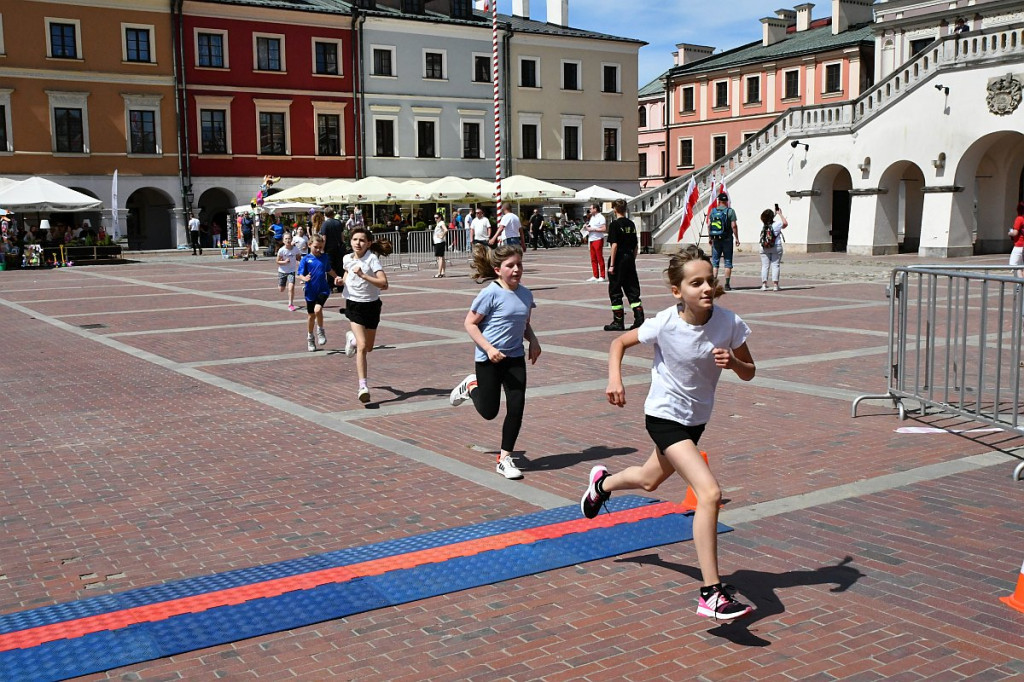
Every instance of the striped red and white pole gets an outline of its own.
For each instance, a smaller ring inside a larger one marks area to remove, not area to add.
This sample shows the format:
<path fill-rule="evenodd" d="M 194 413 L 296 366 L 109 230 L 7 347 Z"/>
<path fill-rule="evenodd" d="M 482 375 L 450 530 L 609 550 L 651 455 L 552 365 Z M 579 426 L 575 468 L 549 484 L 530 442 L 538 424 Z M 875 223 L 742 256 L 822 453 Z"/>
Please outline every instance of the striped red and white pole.
<path fill-rule="evenodd" d="M 502 177 L 501 148 L 500 90 L 499 69 L 499 54 L 497 0 L 490 0 L 492 19 L 492 71 L 493 91 L 494 125 L 495 178 L 496 208 L 499 217 L 502 209 L 502 190 L 501 185 Z"/>
<path fill-rule="evenodd" d="M 1000 600 L 1016 610 L 1024 613 L 1024 565 L 1022 565 L 1014 594 L 1007 597 L 1001 597 Z"/>

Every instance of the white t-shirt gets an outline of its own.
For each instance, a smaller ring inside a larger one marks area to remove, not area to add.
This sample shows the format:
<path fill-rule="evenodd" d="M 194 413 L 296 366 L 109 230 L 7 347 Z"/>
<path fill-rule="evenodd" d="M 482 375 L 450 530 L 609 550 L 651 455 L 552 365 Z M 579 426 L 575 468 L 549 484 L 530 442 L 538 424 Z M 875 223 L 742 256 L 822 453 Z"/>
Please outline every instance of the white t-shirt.
<path fill-rule="evenodd" d="M 298 235 L 293 235 L 293 243 L 295 247 L 299 249 L 300 254 L 305 255 L 308 251 L 308 242 L 306 238 L 302 236 Z"/>
<path fill-rule="evenodd" d="M 200 222 L 198 218 L 194 217 L 189 220 L 188 226 L 190 231 L 198 232 L 200 229 Z"/>
<path fill-rule="evenodd" d="M 588 241 L 591 242 L 603 239 L 607 236 L 607 232 L 593 231 L 594 229 L 606 226 L 606 220 L 603 214 L 599 213 L 591 217 L 588 224 L 590 229 L 588 233 Z"/>
<path fill-rule="evenodd" d="M 285 258 L 289 259 L 286 264 L 278 266 L 278 273 L 294 273 L 297 269 L 297 260 L 301 253 L 299 248 L 293 243 L 291 248 L 282 246 L 277 253 L 278 259 Z"/>
<path fill-rule="evenodd" d="M 470 226 L 472 233 L 472 239 L 478 241 L 487 241 L 489 237 L 489 233 L 491 225 L 489 220 L 485 217 L 481 217 L 479 218 L 475 218 L 470 222 Z"/>
<path fill-rule="evenodd" d="M 651 386 L 644 407 L 644 414 L 673 421 L 688 426 L 705 425 L 710 419 L 714 402 L 715 389 L 722 370 L 715 365 L 713 348 L 734 349 L 742 345 L 750 334 L 750 328 L 732 311 L 715 305 L 707 323 L 701 326 L 693 326 L 682 320 L 679 314 L 679 306 L 674 305 L 645 321 L 638 330 L 639 341 L 645 344 L 654 343 L 655 347 Z"/>
<path fill-rule="evenodd" d="M 343 259 L 343 269 L 350 274 L 346 275 L 343 297 L 348 300 L 359 302 L 371 302 L 379 299 L 381 289 L 355 274 L 351 274 L 354 268 L 359 267 L 364 274 L 373 275 L 383 270 L 379 257 L 368 249 L 361 258 L 357 258 L 354 253 L 346 254 Z"/>
<path fill-rule="evenodd" d="M 503 215 L 499 222 L 499 225 L 504 227 L 503 239 L 519 238 L 521 233 L 521 222 L 517 215 L 511 212 Z"/>
<path fill-rule="evenodd" d="M 446 237 L 448 229 L 444 223 L 439 221 L 435 226 L 433 233 L 433 244 L 441 244 L 446 242 Z"/>

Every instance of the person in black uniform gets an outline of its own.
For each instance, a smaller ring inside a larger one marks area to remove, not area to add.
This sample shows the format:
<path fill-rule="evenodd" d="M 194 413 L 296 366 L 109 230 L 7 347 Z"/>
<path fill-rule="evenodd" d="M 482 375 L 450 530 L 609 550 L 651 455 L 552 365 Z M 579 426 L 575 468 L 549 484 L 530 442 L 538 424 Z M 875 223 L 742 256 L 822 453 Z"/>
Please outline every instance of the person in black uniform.
<path fill-rule="evenodd" d="M 611 250 L 607 269 L 610 301 L 613 314 L 613 321 L 604 327 L 604 331 L 621 331 L 625 330 L 624 317 L 623 294 L 629 302 L 633 312 L 634 319 L 630 329 L 638 328 L 644 322 L 644 313 L 640 296 L 640 288 L 636 266 L 636 257 L 638 249 L 638 237 L 635 224 L 625 216 L 626 210 L 626 201 L 619 199 L 611 204 L 616 217 L 608 226 L 608 240 Z"/>
<path fill-rule="evenodd" d="M 336 218 L 335 210 L 331 207 L 326 207 L 325 212 L 326 219 L 322 225 L 320 232 L 325 238 L 324 251 L 328 256 L 333 267 L 340 268 L 345 254 L 345 247 L 343 235 L 344 229 L 342 222 Z M 341 292 L 344 287 L 336 287 L 337 292 Z"/>
<path fill-rule="evenodd" d="M 537 250 L 538 246 L 538 242 L 542 239 L 543 217 L 538 209 L 534 209 L 529 221 L 529 232 L 530 244 L 533 250 Z M 524 242 L 524 248 L 526 245 Z"/>

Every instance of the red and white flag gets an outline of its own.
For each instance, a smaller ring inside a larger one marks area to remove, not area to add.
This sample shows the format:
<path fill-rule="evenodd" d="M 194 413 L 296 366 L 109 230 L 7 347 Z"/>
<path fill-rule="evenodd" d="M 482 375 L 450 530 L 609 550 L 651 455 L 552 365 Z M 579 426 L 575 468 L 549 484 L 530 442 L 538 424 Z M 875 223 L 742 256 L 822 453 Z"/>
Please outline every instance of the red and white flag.
<path fill-rule="evenodd" d="M 710 221 L 710 214 L 712 210 L 718 206 L 718 197 L 720 194 L 727 193 L 727 188 L 723 177 L 721 180 L 716 181 L 712 180 L 711 185 L 712 191 L 708 207 L 706 211 L 706 221 Z"/>
<path fill-rule="evenodd" d="M 695 206 L 699 197 L 699 192 L 695 181 L 692 176 L 686 190 L 684 202 L 684 211 L 678 234 L 677 241 L 682 241 L 684 235 L 692 221 Z"/>

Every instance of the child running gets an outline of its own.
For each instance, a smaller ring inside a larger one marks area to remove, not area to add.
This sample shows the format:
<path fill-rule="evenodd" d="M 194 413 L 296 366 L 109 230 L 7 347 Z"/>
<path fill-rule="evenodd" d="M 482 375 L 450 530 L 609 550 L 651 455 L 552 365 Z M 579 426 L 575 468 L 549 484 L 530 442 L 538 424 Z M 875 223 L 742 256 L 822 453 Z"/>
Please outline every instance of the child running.
<path fill-rule="evenodd" d="M 276 262 L 278 266 L 279 290 L 283 293 L 287 288 L 288 296 L 288 310 L 293 311 L 298 310 L 294 304 L 295 290 L 295 279 L 300 249 L 293 242 L 291 232 L 285 232 L 283 236 L 283 246 L 278 250 Z"/>
<path fill-rule="evenodd" d="M 375 242 L 368 227 L 354 227 L 350 234 L 350 243 L 353 252 L 344 255 L 343 262 L 344 273 L 342 278 L 344 285 L 343 295 L 346 301 L 344 313 L 349 320 L 351 329 L 346 334 L 345 354 L 350 357 L 355 354 L 359 384 L 357 397 L 364 404 L 370 401 L 367 376 L 367 355 L 372 351 L 381 314 L 380 292 L 389 288 L 388 280 L 378 256 L 389 256 L 392 249 L 391 243 L 385 240 Z"/>
<path fill-rule="evenodd" d="M 610 347 L 607 398 L 611 404 L 623 407 L 627 403 L 621 376 L 621 365 L 625 350 L 640 343 L 655 344 L 651 386 L 644 407 L 647 432 L 657 446 L 646 462 L 611 475 L 603 465 L 593 466 L 580 507 L 586 518 L 595 518 L 613 491 L 639 489 L 654 491 L 675 472 L 693 488 L 698 502 L 693 521 L 694 542 L 703 580 L 696 613 L 717 620 L 732 620 L 749 613 L 752 608 L 735 600 L 730 593 L 734 591 L 720 581 L 717 552 L 717 524 L 722 490 L 696 446 L 711 415 L 716 385 L 723 369 L 733 370 L 744 382 L 754 378 L 756 367 L 745 342 L 751 330 L 736 314 L 713 303 L 721 293 L 708 256 L 694 244 L 671 258 L 666 273 L 671 292 L 678 303 L 615 339 Z"/>
<path fill-rule="evenodd" d="M 496 470 L 507 479 L 519 479 L 524 475 L 514 464 L 513 453 L 524 415 L 526 386 L 526 371 L 524 339 L 530 342 L 528 358 L 533 365 L 541 354 L 541 346 L 530 324 L 531 312 L 535 306 L 532 293 L 520 283 L 523 271 L 521 246 L 504 244 L 495 249 L 479 248 L 475 250 L 473 264 L 476 280 L 494 280 L 477 295 L 465 319 L 464 326 L 475 345 L 475 374 L 468 375 L 450 394 L 450 403 L 456 407 L 471 398 L 478 413 L 486 420 L 493 420 L 499 412 L 501 389 L 505 392 L 506 409 Z"/>
<path fill-rule="evenodd" d="M 324 252 L 324 237 L 318 234 L 312 236 L 310 242 L 311 252 L 302 258 L 298 266 L 298 280 L 305 283 L 304 292 L 308 316 L 307 327 L 307 350 L 315 353 L 318 344 L 325 347 L 327 340 L 323 325 L 323 307 L 332 291 L 327 276 L 333 277 L 334 286 L 339 286 L 342 280 L 334 271 L 329 258 Z"/>

